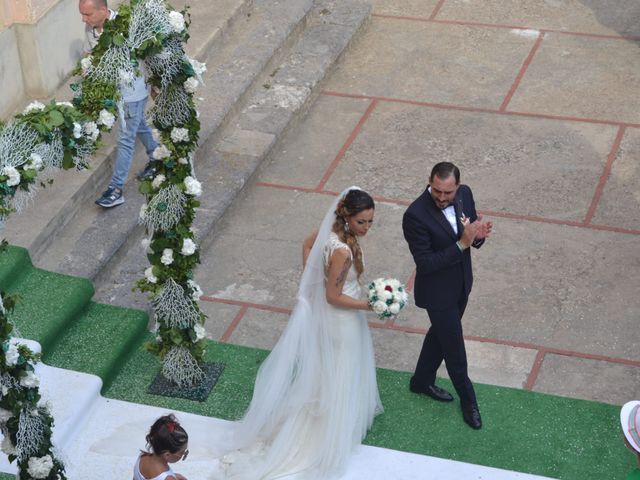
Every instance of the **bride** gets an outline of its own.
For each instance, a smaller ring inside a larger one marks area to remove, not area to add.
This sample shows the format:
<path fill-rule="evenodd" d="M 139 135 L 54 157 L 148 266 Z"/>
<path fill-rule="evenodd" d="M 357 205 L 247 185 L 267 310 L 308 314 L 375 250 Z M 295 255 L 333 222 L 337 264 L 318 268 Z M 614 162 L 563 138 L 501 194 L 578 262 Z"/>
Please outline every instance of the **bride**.
<path fill-rule="evenodd" d="M 225 478 L 255 480 L 282 478 L 309 479 L 325 479 L 340 473 L 353 449 L 361 443 L 377 414 L 383 412 L 377 386 L 372 341 L 364 311 L 369 309 L 367 301 L 361 299 L 360 277 L 363 271 L 363 256 L 357 238 L 366 235 L 373 222 L 375 204 L 371 196 L 357 187 L 350 187 L 334 200 L 319 229 L 311 234 L 303 243 L 303 260 L 305 264 L 295 306 L 285 330 L 274 348 L 259 369 L 250 406 L 241 420 L 232 424 L 231 453 L 220 459 L 225 467 Z"/>

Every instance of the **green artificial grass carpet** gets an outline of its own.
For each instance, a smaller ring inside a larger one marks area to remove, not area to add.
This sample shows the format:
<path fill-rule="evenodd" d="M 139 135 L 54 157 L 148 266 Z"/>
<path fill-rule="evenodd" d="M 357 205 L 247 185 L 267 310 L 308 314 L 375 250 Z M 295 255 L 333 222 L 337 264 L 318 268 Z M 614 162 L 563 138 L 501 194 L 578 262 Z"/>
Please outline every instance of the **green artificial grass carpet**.
<path fill-rule="evenodd" d="M 588 401 L 560 397 L 521 390 L 478 384 L 476 388 L 484 424 L 480 431 L 471 430 L 462 420 L 458 402 L 442 403 L 408 392 L 410 373 L 378 369 L 378 381 L 385 412 L 377 418 L 364 443 L 370 445 L 568 480 L 586 480 L 623 479 L 634 466 L 633 457 L 624 447 L 618 419 L 619 407 Z M 224 372 L 209 398 L 203 403 L 146 394 L 146 389 L 159 369 L 157 361 L 146 352 L 136 351 L 105 393 L 107 397 L 227 419 L 238 419 L 249 403 L 257 369 L 268 352 L 245 347 L 210 342 L 206 356 L 208 361 L 220 361 L 226 364 Z M 452 390 L 450 381 L 438 380 L 443 387 Z"/>

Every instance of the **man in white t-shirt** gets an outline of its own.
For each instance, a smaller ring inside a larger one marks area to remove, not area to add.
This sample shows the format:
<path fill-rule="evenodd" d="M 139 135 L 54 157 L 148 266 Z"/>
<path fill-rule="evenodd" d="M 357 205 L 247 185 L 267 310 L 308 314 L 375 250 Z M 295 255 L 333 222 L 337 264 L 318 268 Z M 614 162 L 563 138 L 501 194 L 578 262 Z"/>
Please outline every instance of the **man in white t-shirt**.
<path fill-rule="evenodd" d="M 139 180 L 153 175 L 152 160 L 153 151 L 157 147 L 157 143 L 153 138 L 151 131 L 145 120 L 145 107 L 149 94 L 149 90 L 143 75 L 137 75 L 131 85 L 121 85 L 120 90 L 124 104 L 124 114 L 125 126 L 119 126 L 117 154 L 112 176 L 107 189 L 95 203 L 107 209 L 124 203 L 123 188 L 127 178 L 134 154 L 136 137 L 140 138 L 146 150 L 149 161 L 143 171 L 138 176 Z M 116 16 L 117 12 L 109 9 L 106 0 L 79 0 L 79 10 L 83 21 L 86 25 L 85 53 L 90 54 L 92 50 L 97 44 L 105 23 Z"/>

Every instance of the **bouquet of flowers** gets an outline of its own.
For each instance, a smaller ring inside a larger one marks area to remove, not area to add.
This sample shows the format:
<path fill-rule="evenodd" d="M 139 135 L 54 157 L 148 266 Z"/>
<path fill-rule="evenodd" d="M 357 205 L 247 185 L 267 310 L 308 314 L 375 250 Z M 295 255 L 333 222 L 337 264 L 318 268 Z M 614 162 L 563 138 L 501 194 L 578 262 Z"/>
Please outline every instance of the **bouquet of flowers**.
<path fill-rule="evenodd" d="M 395 279 L 390 279 L 378 278 L 369 284 L 368 302 L 373 312 L 377 314 L 380 319 L 385 319 L 397 315 L 406 304 L 408 300 L 408 296 L 405 286 Z"/>

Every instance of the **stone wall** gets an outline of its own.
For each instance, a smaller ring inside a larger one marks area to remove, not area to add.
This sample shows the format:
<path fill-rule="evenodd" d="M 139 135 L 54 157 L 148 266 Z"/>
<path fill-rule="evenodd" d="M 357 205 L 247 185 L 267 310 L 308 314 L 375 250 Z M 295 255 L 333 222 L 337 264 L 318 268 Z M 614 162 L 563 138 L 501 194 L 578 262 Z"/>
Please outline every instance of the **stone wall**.
<path fill-rule="evenodd" d="M 81 55 L 84 35 L 84 27 L 78 11 L 78 0 L 0 0 L 0 14 L 4 27 L 0 34 L 0 49 L 3 53 L 0 57 L 0 77 L 3 87 L 0 97 L 0 118 L 7 119 L 18 106 L 30 99 L 41 99 L 51 96 L 67 77 Z M 8 20 L 13 22 L 7 27 Z"/>

